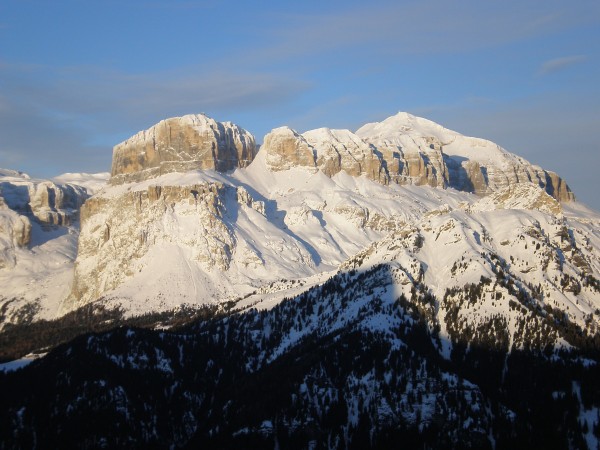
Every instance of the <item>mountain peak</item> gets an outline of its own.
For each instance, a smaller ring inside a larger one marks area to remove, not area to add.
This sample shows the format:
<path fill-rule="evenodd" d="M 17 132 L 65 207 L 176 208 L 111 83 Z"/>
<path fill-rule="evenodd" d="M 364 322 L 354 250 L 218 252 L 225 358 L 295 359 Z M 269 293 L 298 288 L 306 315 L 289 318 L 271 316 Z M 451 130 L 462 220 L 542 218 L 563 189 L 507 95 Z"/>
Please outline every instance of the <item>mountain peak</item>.
<path fill-rule="evenodd" d="M 356 131 L 356 135 L 379 151 L 386 165 L 391 181 L 401 184 L 427 185 L 444 188 L 448 187 L 476 193 L 480 195 L 486 195 L 517 183 L 536 183 L 559 201 L 569 201 L 574 199 L 574 195 L 564 181 L 555 174 L 544 170 L 509 152 L 493 142 L 483 139 L 465 136 L 429 120 L 404 112 L 400 112 L 380 122 L 368 123 Z"/>
<path fill-rule="evenodd" d="M 118 184 L 152 178 L 168 172 L 182 172 L 198 169 L 212 169 L 222 172 L 230 171 L 238 167 L 245 167 L 251 163 L 256 153 L 255 139 L 249 132 L 230 122 L 218 122 L 202 113 L 172 118 L 161 121 L 147 130 L 142 131 L 114 147 L 111 177 L 111 184 Z"/>
<path fill-rule="evenodd" d="M 460 134 L 446 128 L 431 120 L 416 116 L 407 112 L 399 112 L 379 122 L 368 123 L 357 130 L 356 134 L 362 137 L 367 137 L 372 138 L 375 136 L 385 139 L 394 139 L 401 135 L 416 135 L 420 137 L 434 137 L 443 142 L 448 142 Z"/>

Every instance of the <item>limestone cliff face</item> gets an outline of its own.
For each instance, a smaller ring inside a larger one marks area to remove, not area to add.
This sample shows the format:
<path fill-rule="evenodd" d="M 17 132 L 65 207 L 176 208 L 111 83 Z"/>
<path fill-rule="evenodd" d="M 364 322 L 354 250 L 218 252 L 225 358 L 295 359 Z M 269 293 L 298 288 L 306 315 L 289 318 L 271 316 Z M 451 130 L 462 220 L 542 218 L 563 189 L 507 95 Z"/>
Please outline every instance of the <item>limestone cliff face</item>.
<path fill-rule="evenodd" d="M 55 184 L 55 183 L 48 181 L 28 185 L 29 197 L 29 205 L 34 216 L 42 223 L 52 225 L 70 225 L 77 217 L 78 212 L 81 206 L 88 197 L 87 192 L 81 186 Z"/>
<path fill-rule="evenodd" d="M 22 215 L 28 216 L 45 226 L 62 225 L 70 225 L 77 217 L 81 206 L 89 196 L 85 188 L 79 186 L 67 184 L 59 184 L 48 181 L 33 180 L 29 179 L 0 177 L 0 197 L 7 208 L 11 209 Z"/>
<path fill-rule="evenodd" d="M 255 139 L 250 133 L 230 122 L 218 122 L 202 114 L 197 114 L 163 120 L 149 129 L 141 132 L 114 147 L 111 175 L 111 184 L 140 181 L 171 172 L 183 172 L 196 169 L 212 169 L 222 172 L 229 171 L 239 167 L 245 167 L 252 162 L 256 152 Z"/>
<path fill-rule="evenodd" d="M 14 267 L 17 262 L 17 248 L 27 248 L 32 240 L 32 223 L 38 223 L 45 230 L 59 226 L 67 226 L 77 219 L 80 207 L 88 196 L 86 189 L 82 187 L 68 184 L 59 184 L 48 181 L 30 179 L 27 175 L 17 172 L 4 170 L 0 175 L 0 268 Z"/>
<path fill-rule="evenodd" d="M 266 152 L 266 161 L 269 168 L 274 171 L 279 171 L 288 170 L 293 167 L 316 168 L 316 157 L 314 149 L 302 135 L 293 130 L 288 127 L 281 127 L 276 129 L 264 137 L 264 142 L 262 146 Z"/>
<path fill-rule="evenodd" d="M 87 201 L 81 211 L 81 228 L 72 294 L 67 309 L 80 306 L 96 299 L 105 292 L 115 288 L 139 269 L 138 262 L 151 248 L 161 246 L 166 250 L 171 244 L 189 250 L 189 258 L 208 270 L 215 268 L 228 270 L 235 243 L 233 236 L 221 218 L 224 208 L 222 200 L 229 188 L 218 182 L 186 186 L 168 186 L 152 185 L 144 189 L 125 192 L 120 195 L 109 197 L 96 196 Z"/>
<path fill-rule="evenodd" d="M 9 208 L 0 196 L 0 269 L 7 267 L 13 267 L 16 262 L 15 248 L 24 247 L 28 246 L 31 239 L 31 223 L 28 217 L 17 213 Z"/>
<path fill-rule="evenodd" d="M 559 201 L 563 202 L 571 201 L 575 199 L 574 195 L 565 181 L 561 178 L 555 172 L 549 171 L 544 171 L 546 177 L 546 181 L 545 186 L 547 192 Z"/>
<path fill-rule="evenodd" d="M 316 129 L 301 134 L 287 127 L 277 128 L 265 136 L 263 147 L 269 169 L 275 171 L 287 170 L 293 167 L 302 167 L 320 170 L 330 178 L 342 170 L 352 176 L 363 176 L 385 184 L 391 182 L 403 185 L 424 185 L 441 188 L 452 188 L 484 196 L 518 183 L 535 183 L 560 202 L 574 200 L 574 196 L 565 182 L 555 173 L 546 171 L 486 140 L 463 136 L 430 121 L 403 112 L 380 123 L 367 124 L 354 133 L 347 130 Z"/>
<path fill-rule="evenodd" d="M 376 150 L 367 144 L 353 133 L 347 130 L 333 130 L 325 128 L 305 132 L 303 136 L 315 150 L 317 167 L 325 174 L 330 177 L 341 171 L 345 172 L 352 176 L 363 176 L 384 183 L 388 183 L 388 178 L 380 157 L 376 154 Z"/>
<path fill-rule="evenodd" d="M 555 173 L 546 171 L 486 140 L 468 137 L 447 129 L 431 121 L 404 113 L 399 113 L 381 122 L 368 124 L 357 130 L 356 135 L 379 151 L 391 181 L 402 184 L 427 185 L 444 188 L 449 187 L 482 195 L 486 195 L 519 183 L 535 183 L 560 202 L 574 200 L 574 195 L 564 181 Z"/>
<path fill-rule="evenodd" d="M 265 136 L 263 147 L 266 154 L 266 162 L 270 170 L 277 171 L 287 170 L 293 167 L 301 167 L 320 170 L 330 178 L 342 170 L 352 176 L 363 176 L 386 184 L 389 180 L 381 158 L 374 149 L 348 130 L 333 130 L 326 128 L 314 130 L 301 134 L 287 127 L 275 129 Z"/>

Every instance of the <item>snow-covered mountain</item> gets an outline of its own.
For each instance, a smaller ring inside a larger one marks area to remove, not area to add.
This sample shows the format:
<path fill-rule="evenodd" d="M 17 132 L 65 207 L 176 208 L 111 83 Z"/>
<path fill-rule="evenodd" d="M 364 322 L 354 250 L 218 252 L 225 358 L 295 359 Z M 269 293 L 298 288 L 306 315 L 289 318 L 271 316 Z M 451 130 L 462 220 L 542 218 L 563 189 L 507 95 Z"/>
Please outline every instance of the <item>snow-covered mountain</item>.
<path fill-rule="evenodd" d="M 466 137 L 427 120 L 402 112 L 379 123 L 367 124 L 354 133 L 347 130 L 316 129 L 302 134 L 283 126 L 268 133 L 258 154 L 253 135 L 234 124 L 217 122 L 202 114 L 168 119 L 114 147 L 111 182 L 105 184 L 106 175 L 66 174 L 54 179 L 67 184 L 31 180 L 13 172 L 4 175 L 3 194 L 13 208 L 5 208 L 7 237 L 5 261 L 23 261 L 24 278 L 17 278 L 14 269 L 4 271 L 12 280 L 4 296 L 5 321 L 18 321 L 21 316 L 50 318 L 48 310 L 60 315 L 94 302 L 120 309 L 127 316 L 174 309 L 182 305 L 222 304 L 246 297 L 246 303 L 277 300 L 321 282 L 363 253 L 399 235 L 421 236 L 427 250 L 394 257 L 411 259 L 409 278 L 421 271 L 431 292 L 442 296 L 447 288 L 460 288 L 497 272 L 486 252 L 503 258 L 506 273 L 513 274 L 522 286 L 544 285 L 546 296 L 581 322 L 600 305 L 591 280 L 599 277 L 597 214 L 577 203 L 563 180 L 488 141 Z M 49 215 L 56 226 L 30 245 L 27 240 L 28 220 L 35 226 L 45 226 L 43 214 Z M 81 233 L 69 221 L 88 194 L 95 194 L 81 206 Z M 37 270 L 28 259 L 54 261 L 49 268 Z M 36 281 L 36 277 L 46 279 L 34 292 L 22 287 Z M 532 242 L 517 253 L 515 244 L 530 235 Z M 565 257 L 562 248 L 567 237 L 574 255 Z M 581 287 L 564 294 L 566 280 Z M 67 202 L 72 213 L 60 213 Z M 52 256 L 40 259 L 38 251 Z"/>
<path fill-rule="evenodd" d="M 87 330 L 102 331 L 124 323 L 166 328 L 182 320 L 188 328 L 170 331 L 115 330 L 74 340 L 19 373 L 5 376 L 2 394 L 8 406 L 0 412 L 0 438 L 23 447 L 45 435 L 47 446 L 158 446 L 278 448 L 390 448 L 395 441 L 419 448 L 596 448 L 600 434 L 598 380 L 600 328 L 600 214 L 577 202 L 564 180 L 485 140 L 466 137 L 427 120 L 400 113 L 379 123 L 365 125 L 355 132 L 322 128 L 302 133 L 283 126 L 266 135 L 258 152 L 253 135 L 234 124 L 217 122 L 201 114 L 168 119 L 114 147 L 111 175 L 65 174 L 51 181 L 34 180 L 19 172 L 1 171 L 0 241 L 4 265 L 0 270 L 1 349 L 6 357 L 57 344 Z M 91 413 L 111 418 L 107 422 L 91 420 Z M 30 389 L 31 380 L 45 380 Z"/>
<path fill-rule="evenodd" d="M 77 241 L 79 230 L 78 216 L 81 205 L 102 185 L 106 183 L 109 174 L 64 174 L 52 180 L 35 179 L 21 172 L 2 169 L 0 173 L 0 284 L 2 288 L 0 295 L 0 328 L 6 323 L 25 323 L 37 319 L 51 319 L 57 316 L 59 306 L 69 292 L 73 276 L 73 263 L 77 253 Z"/>
<path fill-rule="evenodd" d="M 354 176 L 364 175 L 369 178 L 385 183 L 391 182 L 403 185 L 425 185 L 444 188 L 450 187 L 463 191 L 485 195 L 516 183 L 531 182 L 543 188 L 551 195 L 561 201 L 573 200 L 574 196 L 564 181 L 555 173 L 546 171 L 486 140 L 463 136 L 428 120 L 405 113 L 399 113 L 379 123 L 369 123 L 353 133 L 347 130 L 332 130 L 324 128 L 300 134 L 286 127 L 276 129 L 266 136 L 263 147 L 267 147 L 267 164 L 273 170 L 282 170 L 299 166 L 319 169 L 330 177 L 342 170 Z"/>
<path fill-rule="evenodd" d="M 464 137 L 429 121 L 401 113 L 378 124 L 368 124 L 356 132 L 321 129 L 300 134 L 286 127 L 271 131 L 251 165 L 224 173 L 212 169 L 171 172 L 174 162 L 189 156 L 189 145 L 154 139 L 151 152 L 148 142 L 162 123 L 130 140 L 115 147 L 115 155 L 139 153 L 146 159 L 149 153 L 161 154 L 162 176 L 137 165 L 136 182 L 122 184 L 121 156 L 115 156 L 112 182 L 84 204 L 81 215 L 82 225 L 72 293 L 62 307 L 65 313 L 101 298 L 103 303 L 118 307 L 130 314 L 172 309 L 181 304 L 221 303 L 260 293 L 284 280 L 303 280 L 306 287 L 347 265 L 350 258 L 399 234 L 420 235 L 427 249 L 410 255 L 410 267 L 423 273 L 432 292 L 442 296 L 446 290 L 493 276 L 496 269 L 484 252 L 499 256 L 523 286 L 545 284 L 548 296 L 580 320 L 599 306 L 596 292 L 584 281 L 599 274 L 597 215 L 569 201 L 574 198 L 562 180 L 487 141 Z M 215 130 L 232 129 L 215 125 L 203 115 L 174 119 L 180 136 L 208 136 L 208 141 L 195 147 L 227 148 L 232 139 L 215 138 Z M 564 294 L 561 279 L 567 276 L 582 287 L 576 294 Z M 579 265 L 562 255 L 561 245 L 568 235 Z M 517 252 L 516 242 L 525 242 L 525 236 L 531 236 L 529 246 Z M 246 131 L 236 128 L 244 143 L 254 141 Z M 456 167 L 463 167 L 461 183 L 453 182 Z M 137 145 L 142 135 L 145 145 Z M 393 160 L 400 164 L 392 170 Z"/>

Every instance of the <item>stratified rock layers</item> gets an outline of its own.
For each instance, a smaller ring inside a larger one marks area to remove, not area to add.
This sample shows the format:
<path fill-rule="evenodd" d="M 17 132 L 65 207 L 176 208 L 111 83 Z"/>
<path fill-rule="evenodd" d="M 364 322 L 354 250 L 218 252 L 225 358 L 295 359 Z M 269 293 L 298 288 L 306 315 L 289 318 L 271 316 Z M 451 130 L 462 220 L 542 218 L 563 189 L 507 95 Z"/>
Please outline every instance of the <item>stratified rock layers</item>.
<path fill-rule="evenodd" d="M 300 134 L 288 127 L 276 128 L 263 139 L 267 164 L 271 170 L 280 171 L 295 167 L 317 168 L 330 177 L 341 171 L 353 176 L 363 176 L 385 184 L 391 182 L 403 185 L 426 185 L 434 187 L 447 188 L 487 195 L 514 184 L 523 183 L 535 183 L 560 202 L 574 200 L 574 195 L 564 181 L 555 173 L 544 170 L 486 140 L 468 137 L 444 128 L 433 122 L 404 113 L 400 113 L 379 123 L 366 124 L 354 133 L 344 130 L 317 129 Z"/>
<path fill-rule="evenodd" d="M 320 170 L 330 178 L 342 170 L 352 176 L 359 176 L 363 175 L 370 179 L 384 183 L 388 183 L 388 177 L 380 157 L 376 155 L 376 150 L 348 130 L 334 130 L 323 128 L 300 134 L 288 127 L 280 127 L 265 136 L 263 146 L 266 150 L 266 161 L 269 168 L 274 171 L 281 171 L 296 167 L 302 167 Z"/>
<path fill-rule="evenodd" d="M 141 273 L 175 271 L 175 267 L 148 266 L 156 255 L 173 255 L 167 264 L 182 264 L 177 270 L 189 271 L 189 281 L 200 277 L 205 285 L 212 276 L 237 274 L 238 278 L 263 276 L 272 268 L 265 261 L 290 262 L 291 269 L 316 266 L 320 258 L 313 246 L 297 236 L 293 229 L 313 221 L 316 231 L 327 226 L 326 213 L 335 222 L 338 217 L 360 229 L 389 231 L 397 227 L 393 214 L 372 211 L 349 198 L 338 199 L 328 207 L 311 208 L 310 198 L 268 216 L 265 204 L 267 197 L 254 199 L 253 183 L 240 183 L 236 176 L 210 174 L 191 183 L 175 174 L 141 183 L 167 173 L 206 169 L 224 172 L 248 166 L 256 155 L 255 137 L 235 124 L 217 122 L 203 115 L 191 115 L 163 121 L 114 147 L 111 186 L 89 199 L 81 209 L 81 229 L 72 293 L 63 308 L 70 310 L 95 300 Z M 568 201 L 574 198 L 566 183 L 555 174 L 536 166 L 488 141 L 463 136 L 427 120 L 401 113 L 380 123 L 368 124 L 353 133 L 347 130 L 316 129 L 301 134 L 288 127 L 277 128 L 265 136 L 261 157 L 248 170 L 251 181 L 274 179 L 276 172 L 290 171 L 291 176 L 302 176 L 302 171 L 289 170 L 303 168 L 322 182 L 343 172 L 351 177 L 362 177 L 382 184 L 423 185 L 440 188 L 452 188 L 490 197 L 494 204 L 481 203 L 478 208 L 529 207 L 560 214 L 560 206 L 555 200 Z M 195 285 L 189 301 L 204 297 L 210 291 Z M 260 243 L 249 238 L 255 228 L 262 230 Z M 333 240 L 327 229 L 318 245 L 329 245 L 326 236 Z M 224 298 L 235 291 L 226 287 L 220 295 Z M 249 210 L 253 218 L 247 223 L 242 221 Z M 214 285 L 225 286 L 222 279 Z M 274 202 L 270 208 L 281 207 Z M 129 186 L 117 185 L 138 182 Z M 291 186 L 285 192 L 295 191 Z"/>
<path fill-rule="evenodd" d="M 255 139 L 250 133 L 230 122 L 218 122 L 202 114 L 197 114 L 163 120 L 149 129 L 141 132 L 114 147 L 110 184 L 121 184 L 127 182 L 135 182 L 156 177 L 168 172 L 183 172 L 199 169 L 212 169 L 222 172 L 229 171 L 239 167 L 245 167 L 253 161 L 256 151 Z"/>

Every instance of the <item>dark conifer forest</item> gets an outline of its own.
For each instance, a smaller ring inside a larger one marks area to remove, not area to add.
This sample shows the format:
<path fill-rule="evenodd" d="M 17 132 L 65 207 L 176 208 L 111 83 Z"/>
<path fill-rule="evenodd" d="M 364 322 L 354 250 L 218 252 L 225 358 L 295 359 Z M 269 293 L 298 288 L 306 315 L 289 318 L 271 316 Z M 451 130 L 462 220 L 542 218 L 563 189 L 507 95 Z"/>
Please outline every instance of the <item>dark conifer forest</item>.
<path fill-rule="evenodd" d="M 445 326 L 452 340 L 444 343 L 434 312 L 439 301 L 417 282 L 410 297 L 391 298 L 385 288 L 391 269 L 383 264 L 363 272 L 340 273 L 324 284 L 265 311 L 249 310 L 238 313 L 206 311 L 187 324 L 175 324 L 167 330 L 155 330 L 113 322 L 113 329 L 86 333 L 54 348 L 48 355 L 15 372 L 1 373 L 0 448 L 211 448 L 348 449 L 431 448 L 515 449 L 519 448 L 584 449 L 600 436 L 597 417 L 600 405 L 600 375 L 597 336 L 588 336 L 574 325 L 554 319 L 551 312 L 527 309 L 527 298 L 518 307 L 524 310 L 523 338 L 531 344 L 517 349 L 508 345 L 505 326 L 499 318 L 475 330 L 465 329 L 448 313 Z M 572 343 L 571 350 L 557 347 L 540 330 Z M 467 286 L 464 290 L 476 299 L 478 287 Z"/>

